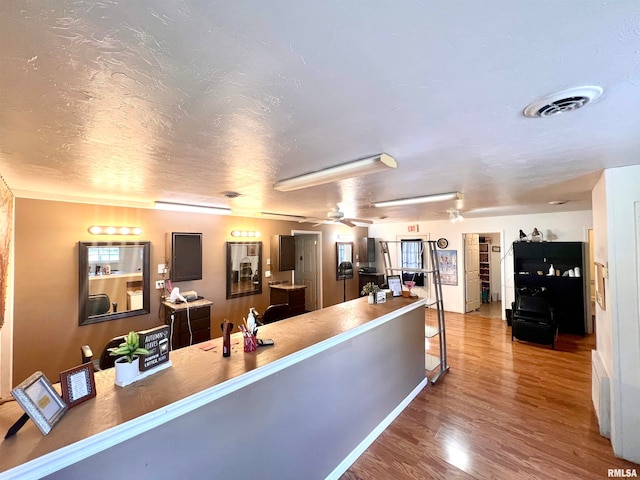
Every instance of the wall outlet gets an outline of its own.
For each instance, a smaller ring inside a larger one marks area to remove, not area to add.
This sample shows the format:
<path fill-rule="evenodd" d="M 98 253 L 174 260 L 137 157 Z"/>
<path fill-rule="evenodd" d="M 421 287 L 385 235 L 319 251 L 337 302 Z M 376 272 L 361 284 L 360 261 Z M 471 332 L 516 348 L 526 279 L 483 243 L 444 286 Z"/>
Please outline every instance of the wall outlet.
<path fill-rule="evenodd" d="M 165 284 L 164 280 L 157 280 L 156 283 L 156 289 L 164 289 L 165 285 Z"/>

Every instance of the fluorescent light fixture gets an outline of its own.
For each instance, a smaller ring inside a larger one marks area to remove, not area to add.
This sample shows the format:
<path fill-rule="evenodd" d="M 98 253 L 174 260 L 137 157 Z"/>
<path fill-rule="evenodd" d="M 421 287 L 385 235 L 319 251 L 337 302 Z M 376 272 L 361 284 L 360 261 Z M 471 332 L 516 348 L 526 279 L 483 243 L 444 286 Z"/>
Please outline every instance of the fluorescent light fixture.
<path fill-rule="evenodd" d="M 448 193 L 438 194 L 402 199 L 401 199 L 371 203 L 375 207 L 387 207 L 407 205 L 445 201 L 452 200 L 460 200 L 463 196 L 461 192 L 450 192 Z"/>
<path fill-rule="evenodd" d="M 281 191 L 290 191 L 319 185 L 359 176 L 374 173 L 385 170 L 389 168 L 396 168 L 397 164 L 396 160 L 388 154 L 382 153 L 374 156 L 342 164 L 332 167 L 279 181 L 274 184 L 274 189 Z"/>
<path fill-rule="evenodd" d="M 185 212 L 202 213 L 211 214 L 228 215 L 232 213 L 231 209 L 227 208 L 217 207 L 203 206 L 184 204 L 165 202 L 158 202 L 157 200 L 154 204 L 154 208 L 164 210 Z"/>

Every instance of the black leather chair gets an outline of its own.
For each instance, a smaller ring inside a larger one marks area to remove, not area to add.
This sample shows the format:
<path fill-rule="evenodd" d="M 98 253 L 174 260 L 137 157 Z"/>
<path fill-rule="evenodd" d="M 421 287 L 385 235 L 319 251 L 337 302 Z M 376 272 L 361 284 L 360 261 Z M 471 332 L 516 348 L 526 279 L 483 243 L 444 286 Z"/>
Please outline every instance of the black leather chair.
<path fill-rule="evenodd" d="M 266 324 L 275 322 L 289 317 L 289 304 L 275 304 L 273 305 L 269 305 L 263 314 L 260 320 L 262 324 Z"/>
<path fill-rule="evenodd" d="M 558 327 L 555 310 L 546 298 L 541 296 L 518 295 L 515 302 L 512 303 L 512 342 L 514 338 L 525 341 L 541 344 L 550 344 L 553 350 L 555 348 L 555 341 L 558 331 Z"/>
<path fill-rule="evenodd" d="M 87 315 L 88 317 L 105 314 L 109 312 L 111 305 L 111 303 L 108 295 L 104 294 L 95 294 L 93 295 L 89 295 L 87 305 Z"/>

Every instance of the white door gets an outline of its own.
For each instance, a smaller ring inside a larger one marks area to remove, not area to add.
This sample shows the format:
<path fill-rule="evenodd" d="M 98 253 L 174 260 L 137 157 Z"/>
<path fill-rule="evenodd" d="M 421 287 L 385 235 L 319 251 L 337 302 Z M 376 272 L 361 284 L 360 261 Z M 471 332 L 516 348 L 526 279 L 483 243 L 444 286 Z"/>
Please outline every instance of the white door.
<path fill-rule="evenodd" d="M 305 290 L 305 311 L 312 311 L 318 309 L 317 301 L 318 295 L 317 291 L 318 277 L 318 257 L 317 253 L 318 241 L 318 237 L 315 235 L 295 234 L 296 252 L 296 266 L 294 274 L 295 284 L 308 286 Z"/>
<path fill-rule="evenodd" d="M 465 242 L 465 312 L 469 312 L 480 308 L 481 304 L 481 289 L 479 277 L 479 234 L 464 234 Z"/>

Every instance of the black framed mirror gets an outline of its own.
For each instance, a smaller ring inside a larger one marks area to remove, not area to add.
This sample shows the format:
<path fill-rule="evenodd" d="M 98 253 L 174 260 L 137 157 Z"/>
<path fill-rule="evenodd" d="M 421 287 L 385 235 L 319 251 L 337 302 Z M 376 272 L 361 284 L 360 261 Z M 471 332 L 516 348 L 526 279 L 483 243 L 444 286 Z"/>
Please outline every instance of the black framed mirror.
<path fill-rule="evenodd" d="M 336 242 L 337 273 L 337 280 L 340 280 L 348 278 L 353 278 L 353 242 Z"/>
<path fill-rule="evenodd" d="M 78 242 L 79 258 L 79 326 L 150 313 L 150 242 Z"/>
<path fill-rule="evenodd" d="M 227 259 L 226 278 L 226 298 L 228 299 L 250 295 L 254 295 L 262 293 L 262 276 L 261 272 L 262 258 L 262 242 L 226 242 L 226 255 Z"/>

